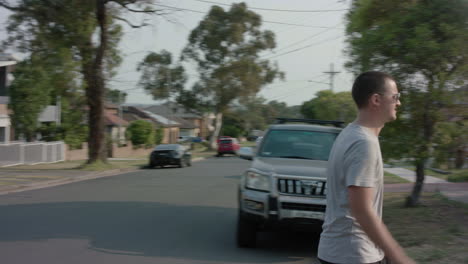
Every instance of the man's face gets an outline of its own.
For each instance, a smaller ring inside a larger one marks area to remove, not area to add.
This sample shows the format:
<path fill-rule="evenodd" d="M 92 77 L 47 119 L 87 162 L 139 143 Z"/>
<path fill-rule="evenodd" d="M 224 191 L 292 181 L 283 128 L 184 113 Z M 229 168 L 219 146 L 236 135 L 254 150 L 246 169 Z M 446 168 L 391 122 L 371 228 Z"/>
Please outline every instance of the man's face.
<path fill-rule="evenodd" d="M 379 94 L 381 98 L 381 103 L 380 107 L 382 116 L 384 122 L 388 122 L 396 120 L 397 116 L 397 108 L 402 104 L 399 100 L 399 91 L 398 91 L 396 83 L 392 80 L 387 80 L 386 83 L 386 88 L 384 93 L 380 94 Z"/>

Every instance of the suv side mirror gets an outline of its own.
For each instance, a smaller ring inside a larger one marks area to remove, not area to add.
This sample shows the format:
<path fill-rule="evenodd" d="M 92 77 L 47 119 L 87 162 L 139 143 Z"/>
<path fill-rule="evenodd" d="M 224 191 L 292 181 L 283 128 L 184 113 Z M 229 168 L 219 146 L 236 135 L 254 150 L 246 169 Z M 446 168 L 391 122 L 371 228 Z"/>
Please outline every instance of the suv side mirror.
<path fill-rule="evenodd" d="M 253 149 L 250 147 L 241 147 L 238 152 L 240 158 L 248 160 L 252 160 L 253 158 Z"/>

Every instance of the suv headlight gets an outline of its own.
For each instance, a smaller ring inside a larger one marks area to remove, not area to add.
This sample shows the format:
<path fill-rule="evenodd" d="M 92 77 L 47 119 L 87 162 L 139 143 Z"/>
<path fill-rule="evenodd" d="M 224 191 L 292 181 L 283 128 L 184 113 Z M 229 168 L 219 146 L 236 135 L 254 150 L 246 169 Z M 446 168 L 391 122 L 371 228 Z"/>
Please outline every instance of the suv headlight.
<path fill-rule="evenodd" d="M 246 173 L 246 179 L 245 183 L 247 188 L 261 190 L 265 191 L 269 191 L 269 178 L 267 175 L 263 175 L 255 172 L 250 171 Z"/>

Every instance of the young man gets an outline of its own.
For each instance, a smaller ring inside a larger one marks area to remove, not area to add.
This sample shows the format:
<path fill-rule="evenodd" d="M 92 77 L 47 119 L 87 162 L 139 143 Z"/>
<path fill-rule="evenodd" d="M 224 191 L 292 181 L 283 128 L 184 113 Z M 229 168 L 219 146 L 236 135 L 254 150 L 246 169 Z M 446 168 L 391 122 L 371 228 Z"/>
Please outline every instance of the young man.
<path fill-rule="evenodd" d="M 318 258 L 323 263 L 342 263 L 350 264 L 373 263 L 385 263 L 384 257 L 394 264 L 416 263 L 408 257 L 392 236 L 382 221 L 383 185 L 383 165 L 378 136 L 385 123 L 395 120 L 400 97 L 395 80 L 390 75 L 380 72 L 365 72 L 358 76 L 353 85 L 352 96 L 358 108 L 358 115 L 356 120 L 345 128 L 336 139 L 329 158 L 327 175 L 327 208 L 318 250 Z"/>

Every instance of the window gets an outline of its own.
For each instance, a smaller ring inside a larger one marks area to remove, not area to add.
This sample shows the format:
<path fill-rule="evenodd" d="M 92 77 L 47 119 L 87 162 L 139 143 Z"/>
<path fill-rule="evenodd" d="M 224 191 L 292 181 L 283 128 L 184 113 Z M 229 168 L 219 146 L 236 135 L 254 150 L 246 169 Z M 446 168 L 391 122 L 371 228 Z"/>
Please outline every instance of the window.
<path fill-rule="evenodd" d="M 264 141 L 261 147 L 260 156 L 264 157 L 295 158 L 317 160 L 328 160 L 329 155 L 337 134 L 333 133 L 313 131 L 289 130 L 271 130 L 263 140 Z"/>

